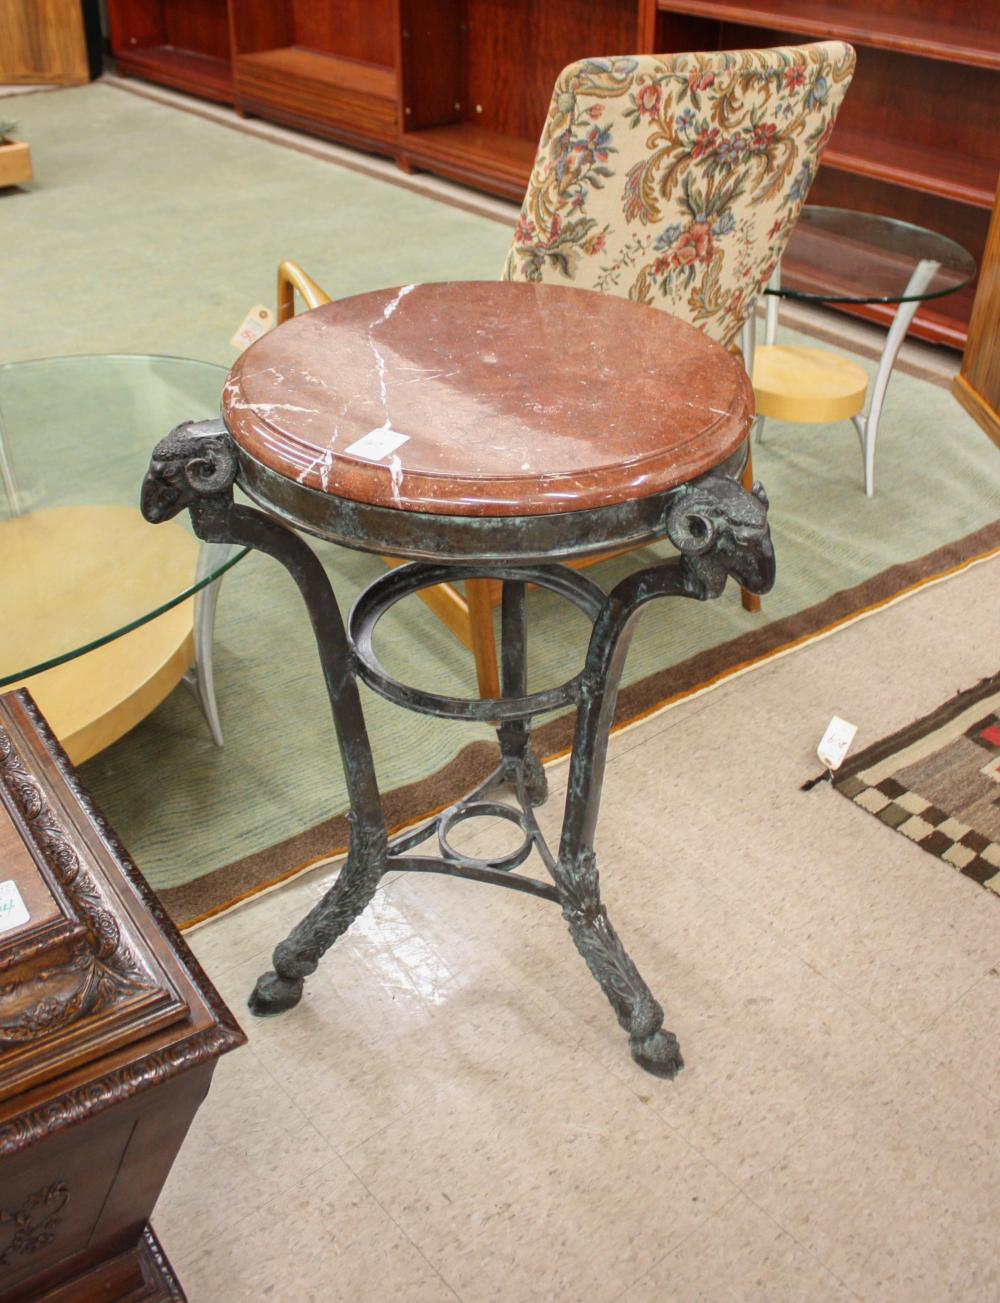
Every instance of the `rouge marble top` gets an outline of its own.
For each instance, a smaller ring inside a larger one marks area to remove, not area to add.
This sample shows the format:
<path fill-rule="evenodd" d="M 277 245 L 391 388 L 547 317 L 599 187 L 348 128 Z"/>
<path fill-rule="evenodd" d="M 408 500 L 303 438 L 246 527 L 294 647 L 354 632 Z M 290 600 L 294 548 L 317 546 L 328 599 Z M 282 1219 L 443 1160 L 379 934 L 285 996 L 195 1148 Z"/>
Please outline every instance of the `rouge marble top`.
<path fill-rule="evenodd" d="M 256 460 L 289 479 L 342 498 L 405 510 L 464 516 L 540 514 L 602 506 L 670 489 L 716 466 L 745 440 L 754 411 L 751 385 L 741 362 L 692 326 L 646 305 L 578 289 L 497 281 L 408 286 L 356 296 L 302 314 L 261 338 L 235 364 L 224 389 L 223 414 L 234 440 Z"/>

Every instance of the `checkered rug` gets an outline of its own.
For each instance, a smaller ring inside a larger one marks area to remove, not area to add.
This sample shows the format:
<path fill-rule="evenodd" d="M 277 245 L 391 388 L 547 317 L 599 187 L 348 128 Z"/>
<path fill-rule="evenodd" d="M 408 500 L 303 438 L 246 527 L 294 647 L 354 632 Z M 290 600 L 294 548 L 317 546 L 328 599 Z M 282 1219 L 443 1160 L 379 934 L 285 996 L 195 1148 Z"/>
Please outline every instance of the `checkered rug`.
<path fill-rule="evenodd" d="M 931 714 L 858 754 L 843 766 L 835 781 L 836 789 L 889 826 L 987 888 L 1000 895 L 1000 677 L 996 676 L 959 695 Z"/>

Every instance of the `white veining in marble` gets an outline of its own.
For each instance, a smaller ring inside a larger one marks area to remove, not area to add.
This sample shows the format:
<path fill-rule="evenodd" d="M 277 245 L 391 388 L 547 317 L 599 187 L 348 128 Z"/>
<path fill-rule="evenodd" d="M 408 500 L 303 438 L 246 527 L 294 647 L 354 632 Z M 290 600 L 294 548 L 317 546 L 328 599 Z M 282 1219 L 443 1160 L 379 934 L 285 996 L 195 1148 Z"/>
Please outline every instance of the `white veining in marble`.
<path fill-rule="evenodd" d="M 408 509 L 474 514 L 546 512 L 609 503 L 621 495 L 647 494 L 698 474 L 734 449 L 746 432 L 752 410 L 749 383 L 740 364 L 695 329 L 621 301 L 599 297 L 594 318 L 580 314 L 580 292 L 558 288 L 478 282 L 461 285 L 409 285 L 341 301 L 296 318 L 254 344 L 234 370 L 240 389 L 229 388 L 228 410 L 269 465 L 311 487 L 330 488 L 345 497 Z M 394 461 L 352 457 L 349 448 L 372 429 L 405 431 L 410 441 Z M 333 409 L 342 408 L 338 434 L 331 436 Z M 290 386 L 284 402 L 274 386 Z"/>

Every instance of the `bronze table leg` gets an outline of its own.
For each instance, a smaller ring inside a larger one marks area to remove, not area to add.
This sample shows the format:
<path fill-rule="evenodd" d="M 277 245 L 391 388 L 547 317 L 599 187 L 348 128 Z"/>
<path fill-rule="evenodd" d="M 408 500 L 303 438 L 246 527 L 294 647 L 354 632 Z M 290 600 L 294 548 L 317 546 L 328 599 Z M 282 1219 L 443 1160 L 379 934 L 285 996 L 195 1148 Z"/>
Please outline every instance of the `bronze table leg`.
<path fill-rule="evenodd" d="M 143 489 L 143 510 L 148 520 L 160 522 L 188 508 L 199 538 L 259 548 L 282 563 L 298 584 L 312 621 L 329 697 L 349 794 L 351 834 L 347 860 L 331 890 L 274 950 L 274 970 L 259 978 L 249 1005 L 258 1014 L 278 1013 L 296 1004 L 321 957 L 369 903 L 385 871 L 436 872 L 525 891 L 560 904 L 574 942 L 611 1004 L 640 1067 L 669 1078 L 683 1065 L 677 1039 L 663 1027 L 663 1013 L 620 941 L 601 900 L 594 844 L 608 742 L 622 669 L 636 621 L 645 603 L 660 597 L 716 598 L 730 577 L 752 592 L 767 592 L 774 580 L 774 557 L 767 524 L 767 498 L 757 484 L 749 493 L 729 474 L 710 473 L 670 493 L 661 528 L 681 554 L 629 576 L 606 595 L 579 572 L 560 565 L 495 561 L 481 564 L 410 563 L 379 577 L 357 601 L 346 629 L 332 588 L 320 562 L 296 532 L 260 511 L 233 503 L 237 454 L 221 421 L 179 427 L 156 447 Z M 440 581 L 502 579 L 501 697 L 470 700 L 430 694 L 393 679 L 380 667 L 372 649 L 372 633 L 379 617 L 403 596 Z M 492 722 L 498 730 L 499 767 L 476 790 L 416 830 L 388 841 L 357 684 L 358 677 L 388 699 L 427 715 Z M 576 603 L 594 622 L 584 670 L 556 689 L 527 693 L 525 587 L 529 582 L 549 588 Z M 559 854 L 549 851 L 532 810 L 546 798 L 545 774 L 530 746 L 530 724 L 534 715 L 575 704 L 577 715 Z M 455 822 L 488 813 L 519 824 L 525 836 L 521 848 L 498 859 L 473 859 L 454 850 L 447 837 Z M 515 873 L 535 848 L 553 879 L 550 883 Z M 487 798 L 504 784 L 513 791 L 516 805 Z M 436 835 L 437 855 L 412 854 L 415 848 Z"/>

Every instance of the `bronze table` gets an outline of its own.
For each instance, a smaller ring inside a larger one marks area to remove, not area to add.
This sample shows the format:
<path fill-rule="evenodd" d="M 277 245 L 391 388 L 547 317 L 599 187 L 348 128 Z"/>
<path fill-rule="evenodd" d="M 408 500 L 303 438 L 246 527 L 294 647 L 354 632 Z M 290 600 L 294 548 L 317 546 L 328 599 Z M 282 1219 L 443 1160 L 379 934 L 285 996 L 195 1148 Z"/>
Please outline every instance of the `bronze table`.
<path fill-rule="evenodd" d="M 287 322 L 252 346 L 235 365 L 223 393 L 223 421 L 182 424 L 156 446 L 143 488 L 143 514 L 155 523 L 188 509 L 199 538 L 257 548 L 281 561 L 299 584 L 312 621 L 332 708 L 351 804 L 350 852 L 333 888 L 274 950 L 274 970 L 260 977 L 249 1004 L 256 1014 L 277 1013 L 294 1005 L 324 952 L 364 909 L 386 871 L 437 872 L 528 892 L 559 904 L 572 938 L 615 1010 L 638 1064 L 669 1077 L 682 1065 L 677 1040 L 663 1028 L 663 1012 L 629 958 L 601 901 L 593 846 L 608 738 L 620 676 L 635 618 L 656 597 L 715 598 L 731 576 L 753 592 L 767 592 L 775 578 L 765 493 L 740 487 L 754 404 L 743 365 L 698 330 L 649 307 L 585 291 L 530 284 L 475 282 L 402 287 L 335 302 Z M 498 769 L 477 790 L 412 833 L 388 839 L 356 680 L 392 701 L 423 714 L 495 724 L 499 742 Z M 489 700 L 454 698 L 424 691 L 389 675 L 374 654 L 372 636 L 379 617 L 401 598 L 430 585 L 472 578 L 501 580 L 501 697 Z M 526 679 L 526 585 L 548 588 L 587 614 L 594 626 L 583 670 L 559 686 L 530 693 Z M 533 716 L 570 705 L 578 711 L 560 844 L 549 849 L 532 812 L 545 798 L 545 775 L 529 744 Z M 345 628 L 332 588 L 315 555 L 295 529 L 355 548 L 408 559 L 370 585 L 354 605 Z M 565 561 L 667 537 L 680 555 L 629 575 L 608 594 Z M 508 819 L 524 832 L 520 849 L 496 859 L 472 859 L 451 846 L 454 824 L 478 814 Z M 516 873 L 534 849 L 552 881 Z M 261 509 L 233 503 L 236 483 Z M 417 853 L 433 836 L 437 853 Z"/>

